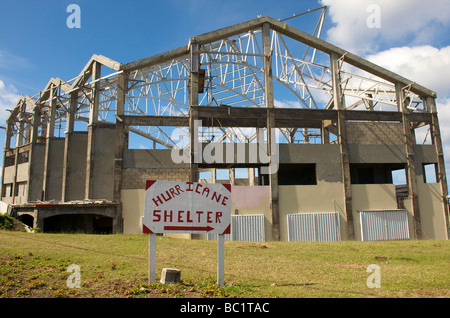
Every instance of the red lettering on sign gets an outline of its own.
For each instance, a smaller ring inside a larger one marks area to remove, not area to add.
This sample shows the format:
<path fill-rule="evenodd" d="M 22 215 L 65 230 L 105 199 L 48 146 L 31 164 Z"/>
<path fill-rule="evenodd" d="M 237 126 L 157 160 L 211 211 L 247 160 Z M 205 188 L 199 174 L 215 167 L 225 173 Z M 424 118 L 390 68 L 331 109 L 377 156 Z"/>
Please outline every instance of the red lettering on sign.
<path fill-rule="evenodd" d="M 193 221 L 194 220 L 190 219 L 190 212 L 188 209 L 187 214 L 187 221 L 188 223 L 192 223 Z"/>
<path fill-rule="evenodd" d="M 192 186 L 193 182 L 186 182 L 188 185 L 189 186 L 187 190 L 186 188 L 186 191 L 193 191 Z"/>
<path fill-rule="evenodd" d="M 212 223 L 212 221 L 211 214 L 214 212 L 209 211 L 207 213 L 207 223 Z"/>
<path fill-rule="evenodd" d="M 202 211 L 196 211 L 196 212 L 198 216 L 198 222 L 200 223 L 201 218 L 201 214 L 205 213 Z"/>
<path fill-rule="evenodd" d="M 154 217 L 153 222 L 159 222 L 161 219 L 161 217 L 159 213 L 162 211 L 160 210 L 155 210 L 153 211 L 153 215 L 155 218 Z"/>
<path fill-rule="evenodd" d="M 172 215 L 173 211 L 172 210 L 168 211 L 170 210 L 164 210 L 164 222 L 172 222 Z"/>
<path fill-rule="evenodd" d="M 221 223 L 221 220 L 220 219 L 222 215 L 222 212 L 216 212 L 216 221 L 214 222 L 219 223 Z"/>
<path fill-rule="evenodd" d="M 178 192 L 177 191 L 177 195 L 181 193 L 179 192 L 183 192 L 185 191 L 181 190 L 180 185 L 176 185 L 175 188 Z"/>
<path fill-rule="evenodd" d="M 152 222 L 158 222 L 170 224 L 171 223 L 195 223 L 191 216 L 191 210 L 180 210 L 176 211 L 170 210 L 153 210 L 152 216 L 153 216 Z M 195 212 L 197 216 L 196 222 L 205 224 L 206 223 L 211 224 L 215 223 L 216 224 L 222 223 L 223 212 L 217 211 L 218 212 L 210 211 L 203 211 L 199 210 Z"/>
<path fill-rule="evenodd" d="M 216 192 L 215 191 L 212 196 L 212 199 L 210 200 L 214 200 L 215 199 L 218 204 L 220 201 L 221 195 L 222 197 L 221 193 L 218 197 Z"/>
<path fill-rule="evenodd" d="M 184 212 L 185 211 L 178 211 L 178 222 L 183 222 L 182 215 Z"/>
<path fill-rule="evenodd" d="M 172 197 L 169 193 L 169 191 L 166 191 L 166 193 L 168 197 L 166 198 L 163 193 L 161 193 L 161 197 L 163 198 L 165 202 L 169 201 Z"/>
<path fill-rule="evenodd" d="M 154 202 L 156 206 L 159 206 L 158 202 L 160 202 L 161 205 L 163 203 L 160 197 L 158 196 L 157 195 L 156 200 L 155 202 L 155 198 L 153 198 L 153 202 Z"/>
<path fill-rule="evenodd" d="M 196 193 L 201 194 L 198 190 L 200 186 L 201 187 L 203 186 L 199 183 L 198 182 L 195 190 Z"/>
<path fill-rule="evenodd" d="M 226 206 L 227 204 L 226 205 L 225 200 L 228 200 L 228 197 L 224 196 L 222 201 L 222 205 Z"/>
<path fill-rule="evenodd" d="M 204 187 L 203 192 L 202 190 L 202 195 L 208 197 L 210 192 L 210 191 L 208 187 Z M 205 194 L 206 191 L 206 196 Z"/>

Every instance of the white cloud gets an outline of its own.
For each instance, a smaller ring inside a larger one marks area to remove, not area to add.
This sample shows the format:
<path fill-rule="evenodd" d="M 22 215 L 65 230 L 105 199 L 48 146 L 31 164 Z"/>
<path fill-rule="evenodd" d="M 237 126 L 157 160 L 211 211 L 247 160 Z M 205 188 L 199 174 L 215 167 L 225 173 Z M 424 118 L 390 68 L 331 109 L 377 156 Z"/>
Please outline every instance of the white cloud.
<path fill-rule="evenodd" d="M 382 44 L 390 46 L 397 45 L 419 45 L 432 42 L 440 36 L 446 37 L 442 27 L 450 25 L 450 0 L 435 0 L 431 1 L 413 0 L 319 0 L 324 5 L 328 5 L 330 19 L 335 25 L 327 31 L 327 41 L 357 54 L 365 54 L 377 52 Z M 370 27 L 367 22 L 379 19 L 379 27 Z M 373 10 L 374 6 L 378 7 L 379 11 Z"/>
<path fill-rule="evenodd" d="M 303 108 L 302 104 L 297 100 L 276 100 L 275 98 L 274 103 L 275 107 L 280 108 Z"/>
<path fill-rule="evenodd" d="M 428 45 L 423 46 L 407 47 L 397 47 L 368 56 L 367 59 L 375 63 L 422 85 L 436 92 L 437 96 L 436 104 L 437 108 L 441 135 L 444 151 L 444 157 L 446 161 L 447 170 L 450 174 L 450 133 L 450 86 L 447 84 L 450 83 L 450 46 L 439 49 Z M 416 132 L 416 138 L 418 143 L 422 143 L 426 135 L 428 144 L 430 141 L 430 135 L 423 129 Z"/>
<path fill-rule="evenodd" d="M 5 84 L 1 79 L 0 82 L 0 121 L 3 123 L 8 117 L 10 113 L 6 110 L 9 109 L 11 110 L 14 107 L 18 100 L 20 96 L 17 94 L 17 90 L 13 85 L 9 85 Z"/>
<path fill-rule="evenodd" d="M 450 46 L 448 46 L 448 28 L 450 24 L 450 1 L 444 0 L 425 1 L 419 0 L 319 0 L 322 4 L 328 6 L 328 13 L 335 26 L 328 29 L 326 40 L 344 49 L 364 57 L 372 62 L 422 85 L 436 92 L 437 96 L 436 102 L 440 124 L 440 128 L 446 162 L 446 167 L 450 166 L 450 84 Z M 369 28 L 367 22 L 374 10 L 368 10 L 371 3 L 379 6 L 380 28 Z M 417 133 L 417 142 L 422 143 L 426 134 L 426 129 Z M 444 45 L 438 41 L 444 40 Z M 428 133 L 427 140 L 431 139 Z"/>
<path fill-rule="evenodd" d="M 398 47 L 387 50 L 368 56 L 367 59 L 372 62 L 389 70 L 401 75 L 430 89 L 437 92 L 438 98 L 442 97 L 445 98 L 450 97 L 450 87 L 448 84 L 450 81 L 450 46 L 440 49 L 427 45 L 426 46 L 406 47 Z"/>

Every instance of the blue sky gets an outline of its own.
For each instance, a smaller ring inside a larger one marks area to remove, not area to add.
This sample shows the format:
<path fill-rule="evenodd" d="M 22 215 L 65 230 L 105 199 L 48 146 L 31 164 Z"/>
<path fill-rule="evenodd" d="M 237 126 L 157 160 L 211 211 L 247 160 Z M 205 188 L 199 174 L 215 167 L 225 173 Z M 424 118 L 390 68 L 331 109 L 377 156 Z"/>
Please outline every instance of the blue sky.
<path fill-rule="evenodd" d="M 12 109 L 20 94 L 33 95 L 43 89 L 52 76 L 68 80 L 76 77 L 93 54 L 100 54 L 122 63 L 129 62 L 186 45 L 190 37 L 265 15 L 281 19 L 326 5 L 328 6 L 322 38 L 336 45 L 359 55 L 436 91 L 438 95 L 437 101 L 448 172 L 450 168 L 450 42 L 450 1 L 446 0 L 305 0 L 231 0 L 227 1 L 209 0 L 120 1 L 80 0 L 1 0 L 0 5 L 0 126 L 4 125 L 7 114 L 6 109 Z M 81 12 L 81 29 L 67 28 L 66 21 L 70 14 L 66 10 L 71 3 L 79 5 Z M 318 15 L 303 18 L 291 20 L 294 26 L 308 32 L 312 31 Z M 367 28 L 367 20 L 372 12 L 368 10 L 371 4 L 377 5 L 380 12 L 380 26 L 376 28 Z M 0 140 L 4 141 L 4 130 L 0 129 Z"/>
<path fill-rule="evenodd" d="M 93 54 L 100 54 L 122 63 L 126 63 L 182 46 L 187 44 L 190 37 L 255 18 L 259 15 L 269 15 L 275 18 L 283 18 L 322 6 L 315 1 L 283 1 L 283 6 L 275 5 L 273 1 L 262 0 L 254 1 L 180 0 L 149 1 L 137 0 L 126 1 L 58 0 L 29 1 L 19 0 L 1 0 L 0 5 L 0 52 L 5 59 L 12 60 L 13 64 L 0 60 L 0 79 L 15 86 L 21 93 L 34 94 L 43 88 L 51 77 L 59 77 L 66 80 L 75 77 Z M 81 29 L 71 29 L 66 26 L 66 21 L 70 13 L 65 12 L 70 3 L 79 4 L 81 11 Z"/>

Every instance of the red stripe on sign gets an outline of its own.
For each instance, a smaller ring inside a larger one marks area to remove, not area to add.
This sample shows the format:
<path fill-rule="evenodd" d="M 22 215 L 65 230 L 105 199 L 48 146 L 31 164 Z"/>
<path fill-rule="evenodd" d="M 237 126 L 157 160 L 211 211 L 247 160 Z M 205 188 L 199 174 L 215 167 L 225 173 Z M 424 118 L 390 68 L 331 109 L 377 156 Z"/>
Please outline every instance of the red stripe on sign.
<path fill-rule="evenodd" d="M 231 232 L 231 224 L 228 225 L 228 226 L 222 234 L 230 234 Z"/>
<path fill-rule="evenodd" d="M 153 234 L 153 233 L 147 226 L 143 225 L 143 233 L 148 234 Z"/>
<path fill-rule="evenodd" d="M 152 186 L 156 181 L 157 180 L 146 180 L 146 186 L 145 190 L 146 190 Z"/>
<path fill-rule="evenodd" d="M 164 230 L 169 230 L 188 231 L 206 231 L 208 232 L 214 229 L 213 227 L 207 226 L 203 227 L 199 226 L 164 226 Z"/>
<path fill-rule="evenodd" d="M 231 192 L 231 184 L 223 184 L 223 186 Z"/>

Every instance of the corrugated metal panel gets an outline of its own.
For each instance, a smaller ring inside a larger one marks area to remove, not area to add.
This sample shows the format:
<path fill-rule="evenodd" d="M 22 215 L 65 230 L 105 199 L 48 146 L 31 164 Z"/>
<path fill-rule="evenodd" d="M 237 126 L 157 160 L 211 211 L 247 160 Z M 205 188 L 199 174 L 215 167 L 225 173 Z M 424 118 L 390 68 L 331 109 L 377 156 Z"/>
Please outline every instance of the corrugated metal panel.
<path fill-rule="evenodd" d="M 341 239 L 340 232 L 339 213 L 296 213 L 296 214 L 287 214 L 288 240 L 291 241 L 340 241 Z"/>
<path fill-rule="evenodd" d="M 365 241 L 388 240 L 396 240 L 409 239 L 409 229 L 407 215 L 407 211 L 402 210 L 398 211 L 386 210 L 380 211 L 360 211 L 361 240 Z"/>
<path fill-rule="evenodd" d="M 225 240 L 242 241 L 246 241 L 265 242 L 264 214 L 256 214 L 254 215 L 231 215 L 231 234 L 225 234 Z M 208 240 L 217 240 L 217 235 L 208 234 Z"/>
<path fill-rule="evenodd" d="M 231 231 L 232 240 L 237 241 L 244 241 L 265 242 L 264 214 L 258 214 L 256 215 L 236 215 L 232 216 L 232 220 Z"/>

